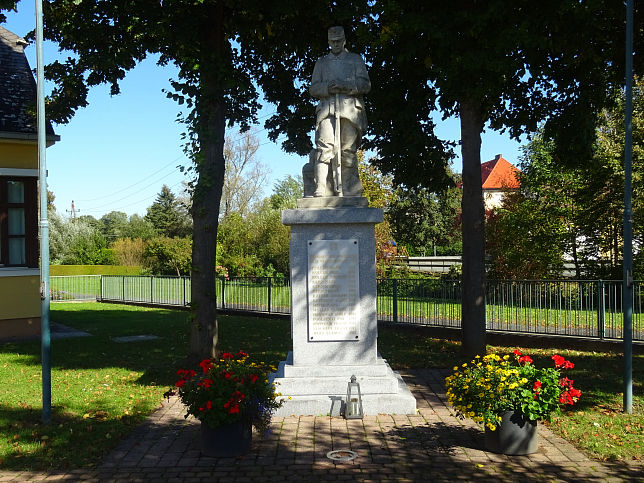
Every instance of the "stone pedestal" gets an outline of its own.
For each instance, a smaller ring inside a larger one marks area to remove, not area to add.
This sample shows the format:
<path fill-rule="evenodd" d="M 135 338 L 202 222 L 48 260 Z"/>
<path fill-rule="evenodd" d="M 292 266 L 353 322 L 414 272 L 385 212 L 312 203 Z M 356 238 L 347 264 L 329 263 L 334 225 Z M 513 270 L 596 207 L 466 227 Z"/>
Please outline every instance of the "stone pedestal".
<path fill-rule="evenodd" d="M 285 402 L 276 414 L 280 416 L 297 415 L 341 414 L 344 410 L 347 386 L 351 376 L 355 375 L 360 384 L 365 414 L 413 414 L 416 410 L 415 400 L 402 380 L 379 355 L 377 349 L 377 330 L 375 244 L 374 226 L 384 218 L 381 209 L 363 207 L 285 209 L 282 214 L 283 224 L 291 226 L 290 251 L 292 312 L 291 325 L 293 349 L 271 377 Z"/>

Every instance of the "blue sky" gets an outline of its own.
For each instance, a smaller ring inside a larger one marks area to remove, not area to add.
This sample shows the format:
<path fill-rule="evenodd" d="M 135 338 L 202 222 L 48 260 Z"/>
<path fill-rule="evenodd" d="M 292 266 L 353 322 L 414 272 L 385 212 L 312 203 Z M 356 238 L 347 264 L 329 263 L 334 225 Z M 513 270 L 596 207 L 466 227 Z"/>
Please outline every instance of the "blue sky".
<path fill-rule="evenodd" d="M 69 124 L 54 126 L 61 140 L 47 150 L 48 186 L 56 195 L 55 206 L 60 214 L 69 215 L 73 199 L 78 215 L 91 215 L 97 218 L 111 211 L 123 211 L 129 215 L 136 214 L 144 215 L 163 185 L 168 185 L 176 194 L 182 190 L 181 182 L 188 179 L 179 171 L 178 166 L 190 164 L 181 149 L 183 126 L 175 121 L 180 106 L 164 96 L 162 89 L 170 89 L 169 79 L 176 75 L 173 66 L 158 67 L 153 58 L 149 58 L 127 74 L 121 85 L 121 95 L 111 97 L 106 86 L 95 87 L 90 91 L 88 107 L 79 110 Z M 266 196 L 270 194 L 274 182 L 286 176 L 299 174 L 306 159 L 283 152 L 279 146 L 267 139 L 263 126 L 255 127 L 261 144 L 258 157 L 270 171 L 265 191 Z M 489 131 L 482 136 L 481 160 L 486 161 L 500 153 L 513 164 L 518 163 L 520 145 L 506 134 Z M 34 3 L 24 0 L 18 3 L 19 13 L 8 12 L 4 28 L 23 36 L 35 27 Z M 459 119 L 451 118 L 442 122 L 439 116 L 436 121 L 438 125 L 437 134 L 444 139 L 457 141 L 460 137 Z M 44 54 L 47 64 L 59 55 L 54 44 L 46 44 Z M 35 68 L 35 47 L 29 46 L 26 51 L 31 67 Z M 259 117 L 265 117 L 275 111 L 271 104 L 266 104 Z M 461 171 L 460 147 L 452 169 Z"/>

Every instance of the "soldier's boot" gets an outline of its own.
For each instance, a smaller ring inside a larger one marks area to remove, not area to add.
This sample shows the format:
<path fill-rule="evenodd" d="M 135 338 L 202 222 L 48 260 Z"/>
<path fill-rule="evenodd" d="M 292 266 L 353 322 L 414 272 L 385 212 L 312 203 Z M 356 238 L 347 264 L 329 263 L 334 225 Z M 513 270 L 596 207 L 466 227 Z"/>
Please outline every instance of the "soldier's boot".
<path fill-rule="evenodd" d="M 315 166 L 315 172 L 314 176 L 315 182 L 315 188 L 314 197 L 322 197 L 327 195 L 326 190 L 328 172 L 329 168 L 328 164 L 322 162 L 318 162 Z"/>

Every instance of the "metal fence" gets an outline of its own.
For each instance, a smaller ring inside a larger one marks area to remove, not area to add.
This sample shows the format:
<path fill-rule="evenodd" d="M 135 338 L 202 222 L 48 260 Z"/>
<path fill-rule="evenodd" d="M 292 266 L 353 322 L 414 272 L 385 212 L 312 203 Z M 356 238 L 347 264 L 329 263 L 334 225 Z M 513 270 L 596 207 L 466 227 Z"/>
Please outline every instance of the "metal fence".
<path fill-rule="evenodd" d="M 522 281 L 488 281 L 486 285 L 486 329 L 491 330 L 537 334 L 563 335 L 604 339 L 621 339 L 623 335 L 622 292 L 622 281 L 576 281 L 562 280 Z M 461 327 L 461 287 L 459 281 L 409 279 L 394 280 L 380 280 L 378 290 L 378 309 L 379 319 L 395 322 L 444 327 Z M 642 291 L 643 283 L 637 280 L 634 284 L 633 309 L 633 339 L 644 341 L 644 297 Z"/>
<path fill-rule="evenodd" d="M 189 277 L 112 276 L 103 275 L 98 299 L 105 301 L 113 301 L 174 306 L 188 306 L 191 301 L 191 281 Z M 236 310 L 257 311 L 275 313 L 290 313 L 290 284 L 286 278 L 242 278 L 218 279 L 216 287 L 218 308 Z"/>
<path fill-rule="evenodd" d="M 50 276 L 50 297 L 52 301 L 80 301 L 95 300 L 100 297 L 101 275 L 79 275 L 75 276 Z"/>
<path fill-rule="evenodd" d="M 552 280 L 548 281 L 488 281 L 486 292 L 486 326 L 490 330 L 612 339 L 623 338 L 622 282 L 595 280 L 583 281 Z M 461 282 L 436 279 L 384 279 L 378 281 L 377 307 L 379 320 L 401 323 L 459 328 L 461 324 Z M 104 276 L 51 277 L 52 300 L 99 300 L 174 306 L 186 306 L 190 304 L 190 277 Z M 217 308 L 290 314 L 290 280 L 281 278 L 233 278 L 217 280 Z M 633 340 L 644 341 L 644 305 L 643 282 L 637 280 L 634 284 L 633 322 Z"/>

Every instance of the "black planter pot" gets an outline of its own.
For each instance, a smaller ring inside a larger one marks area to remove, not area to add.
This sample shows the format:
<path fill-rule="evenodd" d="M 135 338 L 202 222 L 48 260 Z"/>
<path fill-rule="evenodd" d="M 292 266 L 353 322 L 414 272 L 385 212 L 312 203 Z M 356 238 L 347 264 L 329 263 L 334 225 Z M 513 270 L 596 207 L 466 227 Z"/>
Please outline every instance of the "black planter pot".
<path fill-rule="evenodd" d="M 201 425 L 201 450 L 204 455 L 214 457 L 232 457 L 241 456 L 250 452 L 252 440 L 252 427 L 250 422 L 238 421 L 233 423 L 227 424 L 212 428 L 202 422 Z"/>
<path fill-rule="evenodd" d="M 526 455 L 536 452 L 538 445 L 537 425 L 536 421 L 525 420 L 520 413 L 512 411 L 507 411 L 501 414 L 502 418 L 495 431 L 485 428 L 485 446 L 488 451 L 509 455 Z"/>

